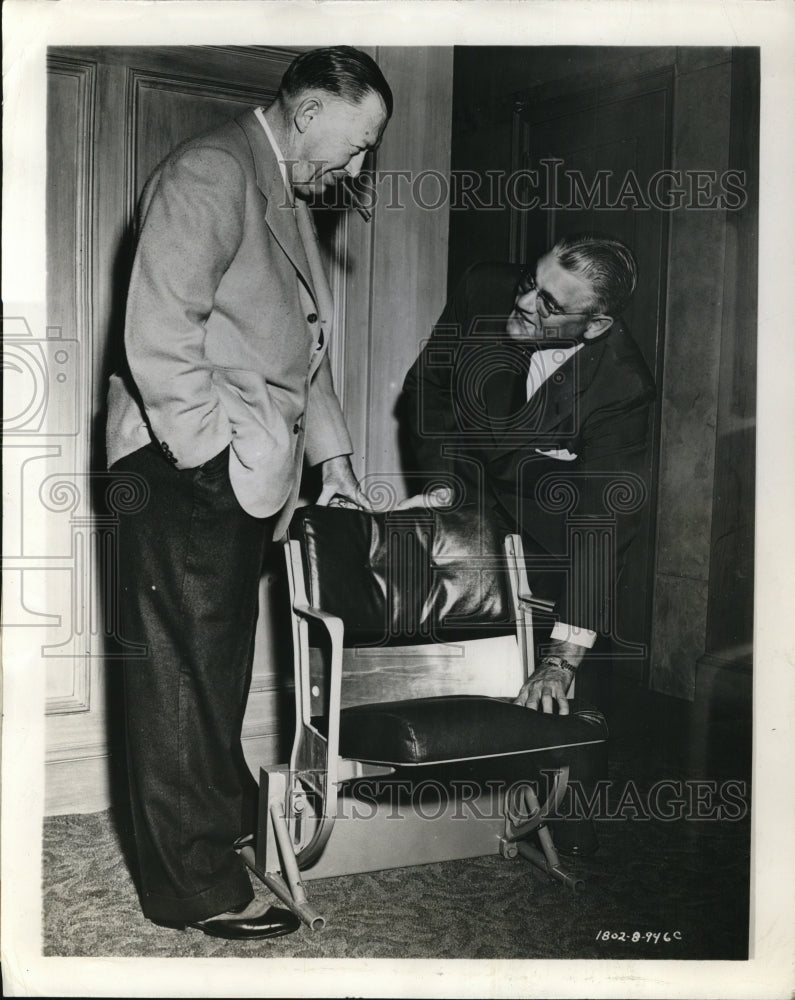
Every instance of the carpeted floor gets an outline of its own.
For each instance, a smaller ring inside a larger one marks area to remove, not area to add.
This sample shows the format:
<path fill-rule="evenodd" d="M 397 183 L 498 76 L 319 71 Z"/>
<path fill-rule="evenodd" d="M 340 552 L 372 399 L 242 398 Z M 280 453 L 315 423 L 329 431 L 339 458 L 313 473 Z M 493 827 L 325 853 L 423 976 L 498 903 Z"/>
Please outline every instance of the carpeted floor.
<path fill-rule="evenodd" d="M 208 937 L 196 930 L 171 930 L 151 924 L 142 916 L 125 854 L 126 844 L 111 812 L 46 818 L 44 826 L 44 954 L 50 956 L 122 956 L 358 958 L 589 958 L 742 959 L 747 957 L 750 832 L 750 720 L 732 713 L 716 718 L 696 717 L 688 704 L 640 692 L 613 716 L 610 774 L 613 804 L 630 779 L 640 796 L 626 799 L 621 818 L 598 823 L 601 848 L 594 857 L 570 865 L 586 882 L 585 892 L 576 895 L 519 860 L 512 863 L 497 856 L 309 882 L 312 901 L 328 922 L 319 933 L 304 927 L 291 936 L 267 942 L 228 942 Z M 745 782 L 743 795 L 734 794 L 725 818 L 633 819 L 633 804 L 648 802 L 648 791 L 663 778 L 690 789 L 694 813 L 709 814 L 710 787 L 702 782 L 715 781 L 719 796 L 726 780 Z"/>

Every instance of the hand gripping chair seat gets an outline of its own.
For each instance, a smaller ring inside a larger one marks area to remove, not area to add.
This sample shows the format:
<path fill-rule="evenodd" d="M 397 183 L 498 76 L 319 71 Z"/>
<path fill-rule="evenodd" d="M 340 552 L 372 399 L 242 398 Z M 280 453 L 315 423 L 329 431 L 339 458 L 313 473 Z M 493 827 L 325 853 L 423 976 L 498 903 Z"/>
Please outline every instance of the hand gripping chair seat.
<path fill-rule="evenodd" d="M 290 765 L 261 769 L 259 826 L 254 847 L 244 847 L 243 858 L 280 898 L 314 929 L 325 923 L 306 898 L 305 879 L 498 853 L 513 859 L 521 855 L 574 889 L 583 883 L 562 869 L 546 821 L 559 808 L 571 778 L 590 786 L 605 770 L 607 729 L 601 713 L 572 699 L 569 716 L 548 715 L 511 704 L 533 667 L 532 609 L 537 605 L 529 591 L 519 536 L 497 537 L 494 527 L 466 509 L 446 512 L 411 511 L 374 514 L 340 508 L 310 507 L 297 511 L 285 547 L 290 588 L 295 662 L 296 729 Z"/>

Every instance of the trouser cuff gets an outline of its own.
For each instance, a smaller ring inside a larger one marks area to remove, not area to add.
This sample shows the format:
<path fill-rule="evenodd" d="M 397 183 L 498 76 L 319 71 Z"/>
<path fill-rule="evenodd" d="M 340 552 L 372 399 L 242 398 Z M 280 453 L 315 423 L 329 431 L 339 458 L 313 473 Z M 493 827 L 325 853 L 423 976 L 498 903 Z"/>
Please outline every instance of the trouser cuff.
<path fill-rule="evenodd" d="M 172 897 L 146 892 L 142 893 L 141 904 L 145 916 L 155 922 L 184 924 L 206 919 L 228 910 L 244 906 L 254 898 L 254 892 L 246 870 L 241 870 L 234 877 L 227 880 L 221 885 L 215 886 L 189 897 Z"/>

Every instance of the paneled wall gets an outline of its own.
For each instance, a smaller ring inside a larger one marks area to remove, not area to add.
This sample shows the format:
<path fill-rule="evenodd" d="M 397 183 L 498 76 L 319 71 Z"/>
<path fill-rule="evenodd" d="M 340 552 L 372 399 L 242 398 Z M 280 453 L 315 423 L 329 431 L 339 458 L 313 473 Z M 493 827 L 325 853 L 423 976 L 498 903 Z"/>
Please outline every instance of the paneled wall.
<path fill-rule="evenodd" d="M 758 53 L 753 50 L 700 51 L 680 50 L 677 61 L 674 167 L 683 170 L 743 171 L 746 201 L 741 210 L 672 212 L 671 225 L 654 612 L 652 687 L 659 691 L 693 700 L 702 674 L 708 691 L 716 668 L 731 671 L 724 686 L 749 699 L 753 616 L 753 545 L 755 437 L 758 122 Z"/>
<path fill-rule="evenodd" d="M 47 593 L 46 612 L 54 617 L 38 649 L 46 661 L 47 761 L 48 789 L 53 812 L 66 802 L 75 785 L 86 788 L 89 802 L 99 801 L 92 788 L 95 763 L 107 750 L 104 709 L 106 695 L 101 590 L 98 569 L 107 526 L 92 516 L 91 444 L 95 408 L 93 404 L 93 362 L 97 352 L 95 207 L 97 195 L 97 172 L 95 168 L 96 132 L 99 120 L 99 66 L 95 61 L 52 56 L 49 61 L 48 117 L 62 126 L 48 130 L 47 272 L 48 276 L 48 337 L 55 337 L 48 353 L 59 369 L 54 380 L 74 396 L 74 411 L 66 421 L 48 408 L 45 426 L 57 443 L 45 462 L 26 463 L 31 474 L 23 477 L 23 494 L 28 500 L 38 492 L 48 528 L 42 543 L 48 564 L 44 578 Z"/>
<path fill-rule="evenodd" d="M 436 205 L 432 174 L 449 176 L 453 64 L 453 48 L 389 48 L 380 51 L 380 63 L 395 93 L 396 113 L 383 141 L 377 164 L 379 172 L 400 171 L 411 179 L 390 188 L 382 182 L 377 188 L 380 207 L 374 219 L 370 279 L 367 297 L 369 320 L 356 328 L 363 339 L 350 349 L 356 352 L 346 370 L 346 393 L 349 385 L 359 404 L 355 413 L 350 409 L 352 434 L 364 444 L 358 471 L 373 490 L 378 486 L 400 499 L 407 493 L 401 474 L 397 421 L 393 411 L 406 373 L 419 352 L 421 341 L 428 337 L 445 304 L 449 229 L 449 202 Z M 361 370 L 354 357 L 365 363 Z"/>
<path fill-rule="evenodd" d="M 41 626 L 31 637 L 47 660 L 46 813 L 107 808 L 120 784 L 112 779 L 123 771 L 120 665 L 126 643 L 116 627 L 114 601 L 117 573 L 113 551 L 116 511 L 135 499 L 110 490 L 104 471 L 104 401 L 108 376 L 119 360 L 135 201 L 152 167 L 179 141 L 224 121 L 251 105 L 269 103 L 295 51 L 263 48 L 156 48 L 64 48 L 50 51 L 48 71 L 48 341 L 37 349 L 53 377 L 44 435 L 38 434 L 35 453 L 20 448 L 13 472 L 21 477 L 27 500 L 44 503 L 47 528 L 37 544 L 28 540 L 26 554 L 42 557 L 39 575 L 30 562 L 25 583 L 20 576 L 20 605 L 27 620 Z M 337 317 L 331 364 L 356 446 L 357 471 L 397 472 L 399 464 L 393 407 L 403 374 L 416 353 L 417 341 L 441 308 L 447 263 L 447 217 L 444 212 L 424 213 L 408 208 L 388 220 L 378 206 L 369 226 L 357 216 L 340 215 L 324 229 Z M 370 50 L 382 64 L 395 92 L 396 112 L 374 167 L 448 169 L 452 70 L 452 50 Z M 255 668 L 244 727 L 244 748 L 251 767 L 284 758 L 292 710 L 289 688 L 289 639 L 284 629 L 281 567 L 277 561 L 263 576 Z M 406 249 L 395 269 L 395 240 Z M 31 600 L 35 584 L 41 584 L 42 600 Z"/>
<path fill-rule="evenodd" d="M 672 213 L 665 359 L 658 528 L 653 621 L 654 666 L 651 684 L 656 690 L 692 698 L 695 690 L 695 665 L 705 648 L 713 502 L 722 305 L 727 226 L 725 213 L 688 211 Z M 677 114 L 673 138 L 673 163 L 678 170 L 712 169 L 722 174 L 728 169 L 730 117 L 731 64 L 728 51 L 712 65 L 704 65 L 703 58 L 694 65 L 681 64 L 676 83 Z"/>
<path fill-rule="evenodd" d="M 748 699 L 751 693 L 754 557 L 755 458 L 756 450 L 756 346 L 758 245 L 759 51 L 747 49 L 733 52 L 732 63 L 729 163 L 745 171 L 748 203 L 728 217 L 724 261 L 724 294 L 722 306 L 721 348 L 716 421 L 715 471 L 708 595 L 706 649 L 699 661 L 696 683 L 697 698 L 719 683 L 730 697 Z"/>

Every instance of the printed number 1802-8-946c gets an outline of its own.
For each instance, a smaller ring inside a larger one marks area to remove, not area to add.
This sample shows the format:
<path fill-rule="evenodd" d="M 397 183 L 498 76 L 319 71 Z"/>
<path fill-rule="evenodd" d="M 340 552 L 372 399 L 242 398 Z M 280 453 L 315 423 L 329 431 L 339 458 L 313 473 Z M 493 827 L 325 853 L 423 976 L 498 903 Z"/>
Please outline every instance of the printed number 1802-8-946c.
<path fill-rule="evenodd" d="M 629 931 L 619 931 L 599 930 L 595 940 L 604 942 L 615 941 L 634 943 L 666 943 L 682 940 L 682 935 L 680 931 Z"/>

